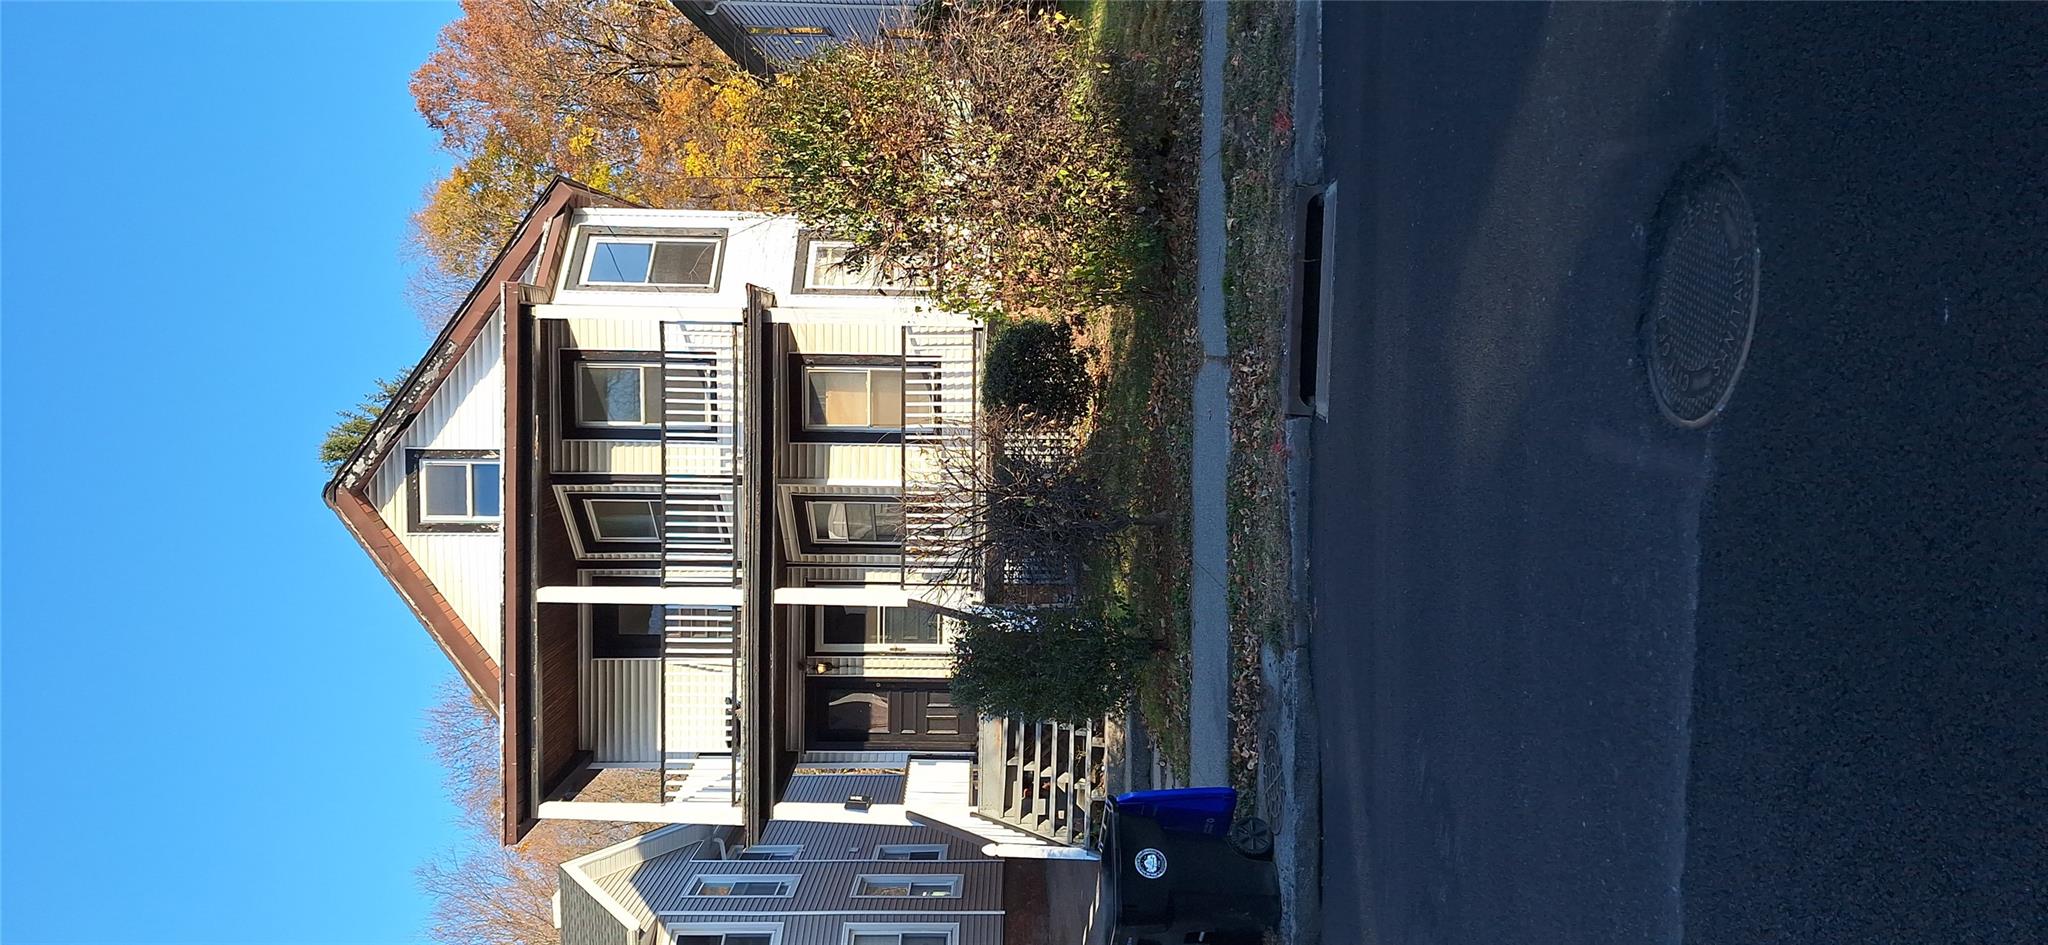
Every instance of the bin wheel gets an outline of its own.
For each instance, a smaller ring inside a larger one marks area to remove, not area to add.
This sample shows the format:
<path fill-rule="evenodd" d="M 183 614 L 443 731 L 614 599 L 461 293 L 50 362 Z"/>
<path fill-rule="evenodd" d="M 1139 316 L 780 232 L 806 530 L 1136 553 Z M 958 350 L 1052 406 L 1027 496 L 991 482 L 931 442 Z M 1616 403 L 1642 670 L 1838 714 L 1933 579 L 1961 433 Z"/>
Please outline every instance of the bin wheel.
<path fill-rule="evenodd" d="M 1270 856 L 1273 849 L 1273 833 L 1269 824 L 1261 818 L 1252 817 L 1237 821 L 1229 828 L 1228 839 L 1232 846 L 1246 856 L 1258 858 Z"/>

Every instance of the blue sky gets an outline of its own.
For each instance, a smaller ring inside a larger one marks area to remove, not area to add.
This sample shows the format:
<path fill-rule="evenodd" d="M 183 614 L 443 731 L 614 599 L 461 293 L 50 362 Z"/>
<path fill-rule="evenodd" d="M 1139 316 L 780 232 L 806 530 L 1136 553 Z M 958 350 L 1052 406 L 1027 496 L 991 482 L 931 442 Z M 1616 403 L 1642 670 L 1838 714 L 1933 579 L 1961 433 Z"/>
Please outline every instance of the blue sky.
<path fill-rule="evenodd" d="M 336 410 L 418 356 L 428 339 L 404 303 L 399 255 L 405 218 L 444 163 L 405 88 L 453 5 L 36 5 L 0 3 L 0 410 L 0 670 L 4 709 L 0 939 L 12 945 L 64 942 L 401 942 L 420 938 L 427 904 L 414 887 L 412 867 L 459 839 L 420 732 L 422 711 L 451 669 L 321 502 L 316 445 Z"/>

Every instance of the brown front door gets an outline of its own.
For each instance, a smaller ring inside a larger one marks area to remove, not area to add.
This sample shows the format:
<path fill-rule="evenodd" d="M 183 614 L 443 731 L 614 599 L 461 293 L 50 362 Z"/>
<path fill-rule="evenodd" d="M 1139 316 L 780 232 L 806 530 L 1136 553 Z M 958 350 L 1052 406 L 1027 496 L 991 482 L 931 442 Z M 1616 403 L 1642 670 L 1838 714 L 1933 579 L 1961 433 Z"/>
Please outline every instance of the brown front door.
<path fill-rule="evenodd" d="M 806 690 L 808 747 L 820 750 L 970 751 L 976 747 L 976 732 L 972 714 L 955 706 L 944 680 L 874 680 L 857 677 L 810 677 Z"/>

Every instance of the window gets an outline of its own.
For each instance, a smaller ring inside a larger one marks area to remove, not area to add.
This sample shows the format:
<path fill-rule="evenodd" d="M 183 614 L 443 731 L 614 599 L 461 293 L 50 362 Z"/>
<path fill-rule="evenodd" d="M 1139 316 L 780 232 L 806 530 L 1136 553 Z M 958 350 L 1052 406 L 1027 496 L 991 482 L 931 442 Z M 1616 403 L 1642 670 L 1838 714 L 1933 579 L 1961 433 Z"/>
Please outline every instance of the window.
<path fill-rule="evenodd" d="M 623 236 L 591 236 L 588 243 L 581 283 L 591 286 L 622 285 L 710 289 L 716 286 L 721 239 L 712 238 L 658 238 Z"/>
<path fill-rule="evenodd" d="M 807 365 L 803 366 L 804 410 L 802 421 L 804 428 L 812 430 L 900 430 L 903 422 L 904 385 L 901 367 L 849 365 Z"/>
<path fill-rule="evenodd" d="M 832 35 L 829 29 L 819 26 L 746 26 L 746 32 L 750 35 L 806 36 L 815 36 Z"/>
<path fill-rule="evenodd" d="M 793 860 L 801 853 L 802 845 L 770 845 L 756 844 L 742 850 L 736 858 L 740 860 L 773 861 L 782 861 Z"/>
<path fill-rule="evenodd" d="M 763 897 L 786 898 L 794 893 L 800 877 L 793 875 L 742 875 L 700 875 L 693 880 L 688 895 L 696 897 Z"/>
<path fill-rule="evenodd" d="M 579 361 L 574 364 L 575 379 L 574 416 L 578 426 L 595 427 L 623 426 L 630 427 L 656 426 L 661 422 L 663 384 L 659 366 L 654 364 Z"/>
<path fill-rule="evenodd" d="M 630 604 L 586 604 L 591 634 L 591 656 L 599 659 L 656 658 L 661 656 L 664 621 L 664 609 L 654 605 Z"/>
<path fill-rule="evenodd" d="M 858 898 L 959 898 L 962 880 L 961 875 L 932 875 L 861 875 L 856 878 L 853 895 Z"/>
<path fill-rule="evenodd" d="M 803 274 L 801 289 L 807 292 L 871 292 L 877 290 L 921 291 L 930 289 L 929 282 L 913 278 L 899 267 L 890 267 L 881 272 L 871 272 L 872 266 L 856 268 L 847 262 L 855 244 L 846 241 L 806 240 Z"/>
<path fill-rule="evenodd" d="M 410 450 L 407 455 L 408 526 L 413 532 L 456 531 L 495 531 L 501 515 L 502 465 L 495 451 Z"/>
<path fill-rule="evenodd" d="M 654 499 L 592 498 L 586 501 L 594 539 L 603 542 L 653 542 L 659 539 Z"/>
<path fill-rule="evenodd" d="M 946 859 L 948 848 L 942 844 L 884 844 L 876 848 L 874 858 L 883 861 L 937 861 Z"/>
<path fill-rule="evenodd" d="M 675 936 L 674 945 L 779 945 L 782 937 L 781 923 L 755 922 L 693 922 L 669 925 L 669 929 Z"/>
<path fill-rule="evenodd" d="M 825 605 L 816 609 L 817 645 L 819 652 L 908 651 L 939 651 L 946 648 L 942 624 L 937 613 L 920 608 Z"/>
<path fill-rule="evenodd" d="M 928 923 L 847 923 L 844 927 L 846 931 L 846 945 L 954 945 L 958 935 L 958 926 L 954 924 Z"/>
<path fill-rule="evenodd" d="M 808 516 L 809 536 L 814 543 L 829 545 L 901 545 L 902 513 L 900 502 L 893 500 L 835 500 L 812 500 L 805 503 Z"/>

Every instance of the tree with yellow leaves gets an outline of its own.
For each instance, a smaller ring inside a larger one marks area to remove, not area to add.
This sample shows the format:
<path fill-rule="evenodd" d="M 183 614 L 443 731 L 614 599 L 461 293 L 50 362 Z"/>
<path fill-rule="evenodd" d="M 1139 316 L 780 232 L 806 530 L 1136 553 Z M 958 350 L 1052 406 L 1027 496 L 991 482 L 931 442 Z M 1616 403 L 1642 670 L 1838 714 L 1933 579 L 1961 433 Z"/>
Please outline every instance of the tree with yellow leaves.
<path fill-rule="evenodd" d="M 431 320 L 439 320 L 497 252 L 540 187 L 558 173 L 652 206 L 765 209 L 777 206 L 777 189 L 756 162 L 760 138 L 747 117 L 760 83 L 735 65 L 666 0 L 462 0 L 463 16 L 444 29 L 434 52 L 414 76 L 411 86 L 418 108 L 458 161 L 449 175 L 429 188 L 413 223 L 413 242 L 421 254 L 414 301 Z"/>

